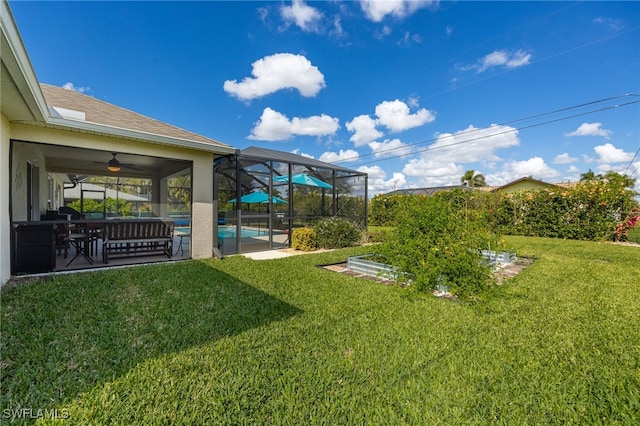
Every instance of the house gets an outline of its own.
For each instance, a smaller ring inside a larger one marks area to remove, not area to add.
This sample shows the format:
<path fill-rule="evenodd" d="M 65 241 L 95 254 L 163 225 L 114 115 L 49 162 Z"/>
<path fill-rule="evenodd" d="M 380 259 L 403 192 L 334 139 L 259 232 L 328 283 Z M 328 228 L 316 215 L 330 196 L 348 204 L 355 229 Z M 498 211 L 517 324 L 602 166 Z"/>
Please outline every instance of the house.
<path fill-rule="evenodd" d="M 534 179 L 530 176 L 527 177 L 523 177 L 498 187 L 493 187 L 491 190 L 495 192 L 506 193 L 510 193 L 522 191 L 538 190 L 547 188 L 558 187 L 561 185 L 553 183 L 548 183 L 540 180 Z"/>
<path fill-rule="evenodd" d="M 537 190 L 548 188 L 566 188 L 574 186 L 576 184 L 571 182 L 554 183 L 550 183 L 535 179 L 530 176 L 526 176 L 500 186 L 469 187 L 459 185 L 447 186 L 401 189 L 387 193 L 387 195 L 399 194 L 404 195 L 432 195 L 438 192 L 456 189 L 505 193 L 511 193 L 520 191 Z"/>
<path fill-rule="evenodd" d="M 151 215 L 161 218 L 169 217 L 170 193 L 169 180 L 180 176 L 190 183 L 188 218 L 180 217 L 180 225 L 187 223 L 188 235 L 182 229 L 178 247 L 183 248 L 183 236 L 189 235 L 189 257 L 195 259 L 210 258 L 214 254 L 227 254 L 285 247 L 295 223 L 311 223 L 321 216 L 344 215 L 366 224 L 367 174 L 292 154 L 256 148 L 241 151 L 229 145 L 148 117 L 77 92 L 38 82 L 7 1 L 0 0 L 0 60 L 0 287 L 11 278 L 13 260 L 20 247 L 17 228 L 38 227 L 38 223 L 53 217 L 57 219 L 65 201 L 65 189 L 74 187 L 81 176 L 115 176 L 125 178 L 143 178 L 150 181 L 150 199 L 145 199 Z M 244 211 L 246 203 L 229 203 L 257 189 L 273 195 L 275 190 L 289 198 L 287 209 L 278 216 L 273 215 L 269 205 L 255 214 L 254 210 Z M 298 194 L 317 202 L 322 214 L 302 217 L 296 210 Z M 298 174 L 328 180 L 320 190 L 310 190 L 292 179 Z M 42 223 L 42 228 L 50 227 L 50 235 L 58 224 Z M 27 248 L 23 248 L 24 258 L 34 257 Z M 89 244 L 89 227 L 81 237 Z M 115 222 L 101 224 L 107 230 Z M 276 224 L 278 228 L 278 242 L 274 240 Z M 83 257 L 93 266 L 91 255 Z M 255 233 L 245 238 L 245 230 Z M 71 240 L 71 232 L 66 232 L 67 240 Z M 156 247 L 153 242 L 144 247 Z"/>
<path fill-rule="evenodd" d="M 215 233 L 217 210 L 213 195 L 213 169 L 214 155 L 233 155 L 237 150 L 231 146 L 150 118 L 79 93 L 39 83 L 33 69 L 7 2 L 0 3 L 1 54 L 0 147 L 0 286 L 11 277 L 12 222 L 38 220 L 44 211 L 62 206 L 64 181 L 72 175 L 106 173 L 109 161 L 117 156 L 119 162 L 136 164 L 136 169 L 120 170 L 121 175 L 152 178 L 153 197 L 151 203 L 154 214 L 162 217 L 167 215 L 167 181 L 170 177 L 185 174 L 191 174 L 191 226 L 199 231 L 191 236 L 191 258 L 210 258 L 216 246 Z"/>

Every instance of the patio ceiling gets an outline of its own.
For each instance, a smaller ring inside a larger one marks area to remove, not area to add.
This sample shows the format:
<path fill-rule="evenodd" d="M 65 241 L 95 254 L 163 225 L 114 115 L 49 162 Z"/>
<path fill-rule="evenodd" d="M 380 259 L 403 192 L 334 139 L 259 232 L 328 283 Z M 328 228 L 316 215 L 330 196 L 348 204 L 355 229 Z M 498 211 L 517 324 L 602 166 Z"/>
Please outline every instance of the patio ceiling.
<path fill-rule="evenodd" d="M 111 172 L 107 170 L 107 164 L 113 157 L 112 152 L 54 145 L 36 144 L 45 157 L 47 172 L 76 175 L 90 175 L 149 178 L 156 176 L 165 177 L 180 174 L 191 167 L 191 162 L 187 161 L 122 153 L 117 153 L 117 159 L 122 165 L 120 172 Z"/>

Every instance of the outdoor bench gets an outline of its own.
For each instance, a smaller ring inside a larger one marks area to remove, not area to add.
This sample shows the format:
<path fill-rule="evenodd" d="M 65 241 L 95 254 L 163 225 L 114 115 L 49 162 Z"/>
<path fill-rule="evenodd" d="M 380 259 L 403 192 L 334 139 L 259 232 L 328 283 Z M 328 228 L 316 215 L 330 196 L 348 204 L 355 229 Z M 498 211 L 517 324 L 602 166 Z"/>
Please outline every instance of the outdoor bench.
<path fill-rule="evenodd" d="M 173 238 L 175 222 L 171 221 L 156 219 L 135 219 L 131 220 L 115 220 L 106 222 L 103 229 L 103 235 L 102 250 L 104 264 L 108 263 L 109 257 L 123 257 L 156 254 L 164 254 L 171 259 L 173 250 Z"/>

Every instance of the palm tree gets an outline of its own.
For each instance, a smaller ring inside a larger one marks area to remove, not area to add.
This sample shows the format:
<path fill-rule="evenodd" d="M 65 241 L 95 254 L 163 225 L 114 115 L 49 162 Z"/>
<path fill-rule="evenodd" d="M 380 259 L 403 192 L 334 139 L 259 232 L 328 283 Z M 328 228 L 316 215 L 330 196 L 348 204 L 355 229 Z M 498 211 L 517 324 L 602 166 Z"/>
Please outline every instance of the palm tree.
<path fill-rule="evenodd" d="M 583 182 L 595 180 L 599 178 L 599 175 L 597 175 L 590 169 L 589 168 L 588 172 L 582 173 L 580 176 L 580 181 Z"/>
<path fill-rule="evenodd" d="M 475 170 L 467 170 L 461 178 L 461 184 L 471 187 L 482 187 L 487 186 L 484 175 L 480 173 L 476 173 Z"/>

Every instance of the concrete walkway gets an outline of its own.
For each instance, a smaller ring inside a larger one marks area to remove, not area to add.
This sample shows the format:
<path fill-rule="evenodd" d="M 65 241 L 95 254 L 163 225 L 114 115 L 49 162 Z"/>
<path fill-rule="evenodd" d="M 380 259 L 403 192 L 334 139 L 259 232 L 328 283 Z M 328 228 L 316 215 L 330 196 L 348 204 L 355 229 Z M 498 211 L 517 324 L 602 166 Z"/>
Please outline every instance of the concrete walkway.
<path fill-rule="evenodd" d="M 246 253 L 241 254 L 254 260 L 262 260 L 277 259 L 287 257 L 294 255 L 294 254 L 284 250 L 266 250 L 264 251 Z"/>
<path fill-rule="evenodd" d="M 314 251 L 305 251 L 289 249 L 276 249 L 272 250 L 268 250 L 240 254 L 255 260 L 263 260 L 276 259 L 299 255 L 310 254 L 315 254 L 333 250 L 327 249 L 318 249 Z"/>

